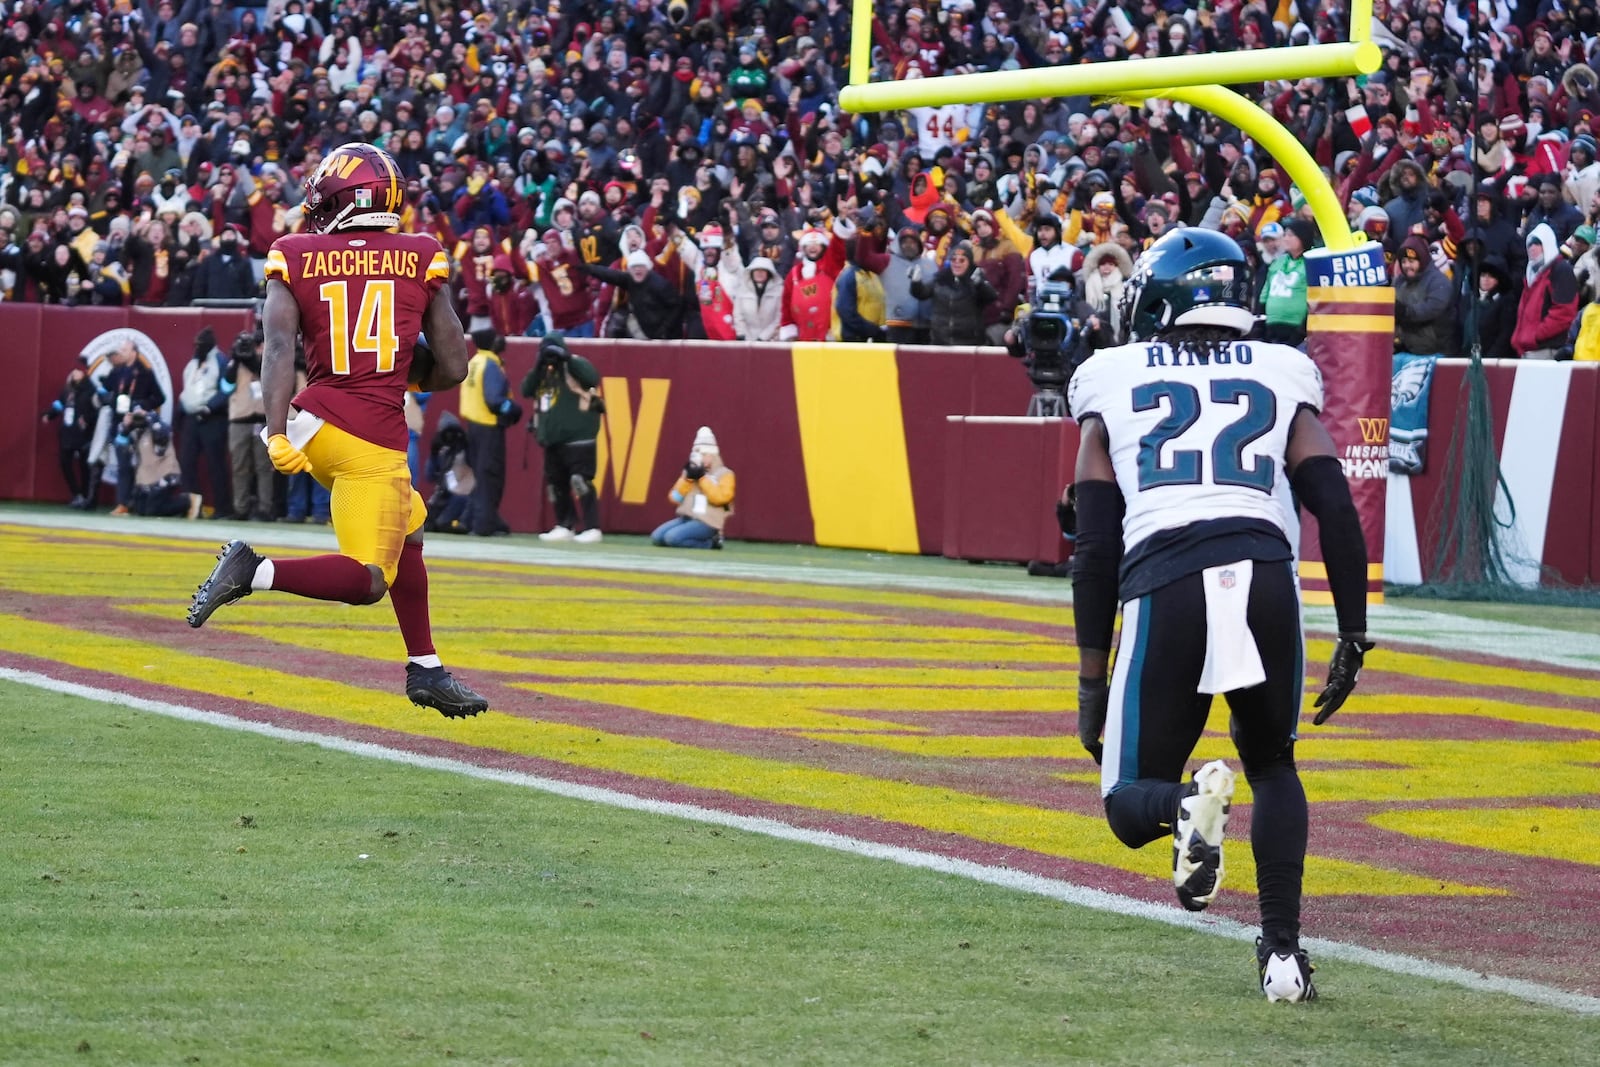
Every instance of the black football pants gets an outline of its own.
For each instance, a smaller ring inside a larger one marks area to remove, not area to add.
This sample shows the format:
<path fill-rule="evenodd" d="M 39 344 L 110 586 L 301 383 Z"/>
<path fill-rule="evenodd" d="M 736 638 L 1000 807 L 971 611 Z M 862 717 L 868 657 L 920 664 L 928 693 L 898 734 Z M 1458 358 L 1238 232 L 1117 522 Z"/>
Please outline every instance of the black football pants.
<path fill-rule="evenodd" d="M 1108 778 L 1116 776 L 1104 801 L 1109 825 L 1120 840 L 1133 849 L 1171 834 L 1179 802 L 1189 789 L 1182 779 L 1185 766 L 1204 730 L 1212 702 L 1211 695 L 1197 692 L 1206 654 L 1207 614 L 1201 574 L 1193 574 L 1124 605 L 1115 672 L 1128 671 L 1120 704 L 1114 684 L 1106 737 L 1119 730 L 1118 753 L 1107 743 Z M 1263 930 L 1269 938 L 1297 939 L 1308 824 L 1307 802 L 1293 758 L 1304 675 L 1299 599 L 1289 562 L 1255 563 L 1246 616 L 1267 676 L 1263 684 L 1225 694 L 1231 714 L 1230 732 L 1253 793 L 1251 829 Z"/>

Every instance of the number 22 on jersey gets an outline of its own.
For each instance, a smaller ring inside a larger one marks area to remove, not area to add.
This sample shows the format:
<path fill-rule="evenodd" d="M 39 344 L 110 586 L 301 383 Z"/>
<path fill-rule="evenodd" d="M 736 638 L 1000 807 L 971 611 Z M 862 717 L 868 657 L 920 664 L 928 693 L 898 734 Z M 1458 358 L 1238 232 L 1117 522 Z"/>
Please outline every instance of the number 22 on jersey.
<path fill-rule="evenodd" d="M 1137 412 L 1153 411 L 1165 405 L 1168 413 L 1139 441 L 1138 488 L 1140 492 L 1164 486 L 1197 485 L 1205 482 L 1206 455 L 1199 449 L 1175 449 L 1170 454 L 1170 462 L 1163 462 L 1162 448 L 1189 431 L 1201 418 L 1201 392 L 1188 382 L 1162 381 L 1141 384 L 1132 390 L 1132 409 Z M 1276 420 L 1276 399 L 1270 387 L 1251 379 L 1216 379 L 1209 386 L 1210 403 L 1236 406 L 1241 413 L 1216 434 L 1210 449 L 1211 480 L 1212 484 L 1240 486 L 1271 494 L 1275 476 L 1275 464 L 1270 456 L 1256 455 L 1247 467 L 1244 462 L 1246 447 L 1270 431 Z"/>
<path fill-rule="evenodd" d="M 330 329 L 331 368 L 335 375 L 351 374 L 351 352 L 375 355 L 375 370 L 380 373 L 394 372 L 399 344 L 395 322 L 395 282 L 391 279 L 369 279 L 364 282 L 353 328 L 350 318 L 349 281 L 328 281 L 319 286 L 319 296 L 328 309 Z"/>

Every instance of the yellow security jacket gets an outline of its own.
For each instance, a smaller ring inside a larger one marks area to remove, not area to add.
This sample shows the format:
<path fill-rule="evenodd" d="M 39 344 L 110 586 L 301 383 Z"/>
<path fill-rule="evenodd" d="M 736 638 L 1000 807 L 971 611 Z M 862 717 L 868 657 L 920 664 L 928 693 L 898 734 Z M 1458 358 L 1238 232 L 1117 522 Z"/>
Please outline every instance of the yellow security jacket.
<path fill-rule="evenodd" d="M 490 410 L 485 401 L 483 391 L 484 367 L 491 361 L 503 371 L 503 362 L 499 356 L 491 352 L 479 349 L 469 361 L 467 375 L 460 388 L 459 413 L 463 421 L 483 425 L 498 426 L 498 414 Z"/>

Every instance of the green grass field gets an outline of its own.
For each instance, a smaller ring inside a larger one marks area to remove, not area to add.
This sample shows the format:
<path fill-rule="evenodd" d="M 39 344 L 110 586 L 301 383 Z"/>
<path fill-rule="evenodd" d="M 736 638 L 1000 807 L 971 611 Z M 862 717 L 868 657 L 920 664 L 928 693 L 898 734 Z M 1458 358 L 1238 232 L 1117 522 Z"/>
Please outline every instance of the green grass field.
<path fill-rule="evenodd" d="M 1054 1064 L 1593 1064 L 1600 1021 L 1339 962 L 1318 973 L 1323 999 L 1309 1006 L 1269 1006 L 1253 989 L 1253 956 L 1245 944 L 1082 909 L 956 878 L 686 821 L 611 809 L 530 790 L 176 720 L 6 683 L 0 687 L 0 1062 L 8 1064 Z"/>

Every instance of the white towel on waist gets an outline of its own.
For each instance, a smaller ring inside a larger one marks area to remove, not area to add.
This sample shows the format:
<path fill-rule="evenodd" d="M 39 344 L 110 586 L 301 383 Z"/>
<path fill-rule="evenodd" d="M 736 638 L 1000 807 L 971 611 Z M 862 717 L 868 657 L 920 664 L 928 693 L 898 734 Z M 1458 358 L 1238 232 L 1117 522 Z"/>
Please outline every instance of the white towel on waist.
<path fill-rule="evenodd" d="M 1247 614 L 1254 562 L 1245 560 L 1205 569 L 1202 573 L 1206 604 L 1207 644 L 1204 664 L 1198 689 L 1200 693 L 1219 694 L 1252 687 L 1265 682 L 1265 671 L 1256 643 L 1248 625 Z"/>

